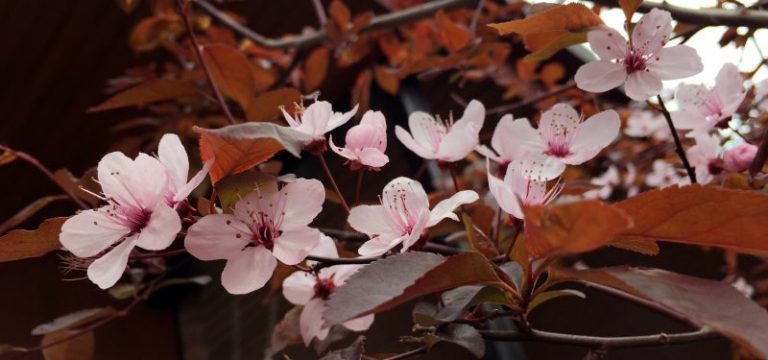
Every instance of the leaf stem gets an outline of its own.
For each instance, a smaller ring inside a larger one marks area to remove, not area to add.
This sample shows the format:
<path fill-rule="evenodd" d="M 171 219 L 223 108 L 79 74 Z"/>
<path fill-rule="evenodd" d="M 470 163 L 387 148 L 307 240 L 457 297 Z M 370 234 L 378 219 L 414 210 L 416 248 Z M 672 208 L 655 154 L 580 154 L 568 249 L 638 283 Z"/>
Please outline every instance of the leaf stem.
<path fill-rule="evenodd" d="M 676 152 L 678 156 L 681 160 L 686 170 L 688 176 L 692 185 L 697 183 L 696 175 L 694 170 L 691 166 L 688 160 L 677 131 L 671 118 L 671 116 L 661 96 L 657 94 L 657 100 L 659 103 L 662 113 L 665 118 L 672 135 L 676 148 Z"/>
<path fill-rule="evenodd" d="M 360 202 L 361 192 L 362 188 L 362 184 L 363 176 L 365 171 L 365 167 L 361 167 L 359 170 L 357 179 L 357 183 L 355 196 L 355 200 L 354 204 L 359 206 Z"/>
<path fill-rule="evenodd" d="M 717 333 L 707 328 L 702 328 L 695 331 L 683 333 L 671 334 L 662 333 L 649 335 L 610 337 L 587 336 L 581 335 L 558 333 L 532 329 L 528 332 L 497 330 L 478 330 L 485 340 L 497 341 L 507 341 L 511 342 L 522 341 L 560 344 L 603 349 L 612 349 L 646 347 L 672 344 L 689 343 L 710 340 L 720 337 Z"/>
<path fill-rule="evenodd" d="M 315 154 L 318 158 L 327 177 L 331 183 L 334 190 L 339 197 L 342 205 L 348 214 L 350 213 L 350 208 L 343 195 L 338 187 L 336 182 L 326 162 L 322 153 Z"/>
<path fill-rule="evenodd" d="M 214 92 L 216 98 L 220 107 L 231 125 L 237 123 L 232 114 L 221 92 L 216 85 L 212 77 L 210 70 L 205 61 L 201 51 L 202 47 L 199 44 L 189 17 L 188 10 L 185 2 L 186 0 L 177 0 L 177 5 L 179 13 L 184 23 L 195 53 L 197 60 Z"/>

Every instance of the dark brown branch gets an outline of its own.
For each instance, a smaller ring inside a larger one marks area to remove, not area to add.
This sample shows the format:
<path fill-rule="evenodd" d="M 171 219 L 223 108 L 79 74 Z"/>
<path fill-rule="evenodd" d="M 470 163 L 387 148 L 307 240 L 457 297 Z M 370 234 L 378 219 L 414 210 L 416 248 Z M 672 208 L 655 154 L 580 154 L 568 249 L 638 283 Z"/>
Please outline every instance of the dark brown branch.
<path fill-rule="evenodd" d="M 696 331 L 684 333 L 670 334 L 662 333 L 650 335 L 611 337 L 588 336 L 558 333 L 532 329 L 527 333 L 515 331 L 493 330 L 480 330 L 481 335 L 487 340 L 516 342 L 521 341 L 538 342 L 579 346 L 600 349 L 608 349 L 631 348 L 655 346 L 672 344 L 689 343 L 715 339 L 720 337 L 717 333 L 705 328 Z"/>
<path fill-rule="evenodd" d="M 662 99 L 660 95 L 657 95 L 657 99 L 662 112 L 665 118 L 673 138 L 676 148 L 676 152 L 678 156 L 681 160 L 689 178 L 692 185 L 697 183 L 696 175 L 694 170 L 691 166 L 688 160 L 677 131 L 671 118 L 671 116 Z"/>
<path fill-rule="evenodd" d="M 405 359 L 419 355 L 427 352 L 428 348 L 424 346 L 403 353 L 386 358 L 383 360 L 400 360 Z"/>
<path fill-rule="evenodd" d="M 323 42 L 328 37 L 323 29 L 304 34 L 291 36 L 279 39 L 268 38 L 239 23 L 228 16 L 206 0 L 190 0 L 218 21 L 242 36 L 246 37 L 261 47 L 272 49 L 306 48 L 315 46 Z M 476 4 L 478 0 L 437 0 L 395 12 L 374 17 L 360 32 L 363 33 L 381 29 L 393 27 L 431 16 L 439 10 Z"/>
<path fill-rule="evenodd" d="M 765 129 L 764 135 L 762 140 L 758 148 L 758 150 L 749 169 L 750 174 L 753 176 L 761 171 L 763 167 L 768 159 L 768 129 Z"/>
<path fill-rule="evenodd" d="M 216 98 L 221 108 L 230 124 L 235 124 L 236 122 L 230 111 L 222 94 L 216 85 L 211 75 L 210 70 L 206 64 L 201 51 L 201 47 L 197 40 L 196 34 L 189 18 L 186 3 L 187 0 L 177 0 L 177 5 L 179 13 L 184 23 L 195 53 L 198 62 L 205 74 L 207 80 L 210 84 L 214 92 Z"/>
<path fill-rule="evenodd" d="M 322 267 L 337 265 L 367 264 L 379 260 L 384 258 L 379 256 L 373 257 L 344 258 L 331 258 L 318 256 L 308 255 L 306 258 L 306 260 L 322 263 Z"/>
<path fill-rule="evenodd" d="M 693 9 L 674 5 L 664 2 L 661 3 L 643 2 L 638 9 L 639 12 L 649 12 L 651 9 L 656 8 L 669 11 L 675 20 L 686 23 L 711 26 L 742 26 L 754 28 L 764 28 L 768 27 L 768 12 L 756 10 L 741 10 L 709 9 Z M 618 1 L 616 0 L 589 0 L 597 4 L 618 7 Z"/>

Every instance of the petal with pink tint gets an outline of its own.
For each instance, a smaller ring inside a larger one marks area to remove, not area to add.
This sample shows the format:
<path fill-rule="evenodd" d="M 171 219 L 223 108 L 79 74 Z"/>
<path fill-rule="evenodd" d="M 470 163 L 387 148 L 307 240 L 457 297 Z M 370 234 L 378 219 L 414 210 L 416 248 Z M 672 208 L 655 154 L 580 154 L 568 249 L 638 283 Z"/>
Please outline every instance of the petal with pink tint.
<path fill-rule="evenodd" d="M 627 46 L 627 41 L 619 32 L 612 28 L 607 26 L 600 26 L 595 29 L 588 32 L 587 37 L 591 49 L 603 60 L 623 59 L 625 57 Z"/>
<path fill-rule="evenodd" d="M 449 198 L 441 201 L 434 206 L 429 215 L 429 219 L 426 226 L 430 227 L 435 225 L 445 218 L 449 218 L 455 221 L 460 221 L 454 211 L 455 209 L 462 205 L 471 203 L 476 201 L 479 199 L 479 195 L 475 191 L 469 190 L 463 190 L 465 191 L 460 191 L 454 194 Z"/>
<path fill-rule="evenodd" d="M 309 255 L 325 257 L 334 258 L 339 258 L 338 252 L 335 241 L 330 237 L 322 233 L 320 239 L 317 245 L 310 250 Z"/>
<path fill-rule="evenodd" d="M 167 170 L 170 181 L 173 185 L 174 189 L 180 189 L 187 181 L 189 170 L 189 163 L 187 153 L 178 136 L 170 133 L 163 135 L 158 146 L 158 160 L 164 165 Z"/>
<path fill-rule="evenodd" d="M 65 249 L 70 252 L 79 257 L 89 257 L 96 256 L 111 245 L 119 240 L 129 233 L 130 229 L 121 223 L 117 222 L 107 214 L 107 210 L 112 210 L 110 205 L 96 209 L 83 211 L 66 220 L 62 227 L 59 239 Z"/>
<path fill-rule="evenodd" d="M 371 167 L 376 168 L 380 168 L 386 165 L 389 161 L 389 157 L 378 149 L 374 148 L 365 148 L 360 152 L 359 156 L 359 160 L 361 164 Z"/>
<path fill-rule="evenodd" d="M 703 116 L 701 115 L 700 108 L 710 95 L 711 90 L 705 86 L 700 84 L 680 84 L 675 92 L 675 99 L 682 110 L 693 113 L 698 116 L 703 120 Z"/>
<path fill-rule="evenodd" d="M 104 156 L 99 162 L 97 168 L 98 178 L 102 191 L 106 196 L 114 198 L 121 204 L 128 204 L 133 203 L 133 196 L 128 188 L 126 188 L 126 184 L 130 181 L 129 174 L 134 172 L 134 167 L 133 160 L 129 158 L 120 152 L 113 152 Z"/>
<path fill-rule="evenodd" d="M 358 250 L 358 254 L 365 256 L 380 256 L 401 243 L 406 237 L 398 234 L 390 233 L 385 233 L 374 237 L 364 243 Z"/>
<path fill-rule="evenodd" d="M 447 130 L 444 125 L 440 123 L 431 115 L 421 111 L 417 111 L 410 114 L 408 120 L 409 129 L 415 142 L 425 149 L 431 152 L 436 152 L 441 137 L 445 134 Z"/>
<path fill-rule="evenodd" d="M 235 204 L 233 214 L 240 219 L 251 219 L 251 212 L 264 212 L 274 219 L 278 214 L 275 213 L 280 206 L 275 205 L 280 204 L 285 200 L 285 194 L 279 191 L 277 181 L 258 182 L 255 189 L 244 196 Z"/>
<path fill-rule="evenodd" d="M 461 118 L 454 123 L 451 127 L 461 131 L 465 129 L 468 131 L 478 132 L 483 125 L 485 117 L 485 107 L 480 101 L 472 99 L 467 105 Z"/>
<path fill-rule="evenodd" d="M 364 316 L 342 323 L 343 326 L 348 329 L 354 331 L 359 332 L 367 330 L 372 324 L 375 318 L 375 314 L 370 314 L 365 316 Z"/>
<path fill-rule="evenodd" d="M 285 194 L 285 204 L 282 224 L 280 230 L 289 230 L 304 227 L 311 223 L 314 219 L 322 210 L 322 206 L 325 200 L 325 188 L 319 180 L 313 179 L 298 178 L 294 181 L 284 186 L 280 191 Z"/>
<path fill-rule="evenodd" d="M 695 49 L 686 45 L 678 45 L 661 49 L 655 56 L 654 61 L 649 61 L 647 66 L 650 71 L 658 75 L 661 80 L 668 80 L 679 79 L 689 77 L 700 73 L 703 69 L 703 65 L 700 57 Z"/>
<path fill-rule="evenodd" d="M 249 239 L 253 237 L 247 225 L 243 223 L 234 216 L 227 214 L 214 214 L 203 217 L 199 220 L 188 229 L 185 239 L 185 247 L 192 255 L 201 260 L 207 260 L 228 259 L 239 255 L 242 250 L 247 247 L 250 243 Z"/>
<path fill-rule="evenodd" d="M 504 139 L 501 143 L 506 156 L 508 156 L 512 159 L 518 159 L 523 158 L 533 153 L 541 153 L 546 151 L 546 146 L 540 136 L 538 131 L 532 127 L 529 121 L 524 117 L 519 119 L 515 119 L 512 123 L 505 126 Z"/>
<path fill-rule="evenodd" d="M 574 77 L 577 87 L 583 90 L 596 93 L 604 92 L 620 86 L 627 78 L 627 72 L 622 64 L 604 60 L 600 60 L 586 63 L 579 67 Z"/>
<path fill-rule="evenodd" d="M 129 237 L 89 265 L 87 271 L 87 275 L 90 280 L 102 289 L 106 289 L 114 285 L 122 276 L 125 271 L 131 251 L 133 250 L 135 242 L 135 237 Z"/>
<path fill-rule="evenodd" d="M 492 149 L 485 145 L 480 145 L 475 148 L 475 151 L 482 155 L 483 156 L 492 160 L 495 162 L 500 163 L 504 161 L 504 159 L 495 153 Z"/>
<path fill-rule="evenodd" d="M 355 105 L 353 109 L 345 113 L 333 113 L 330 117 L 324 130 L 324 132 L 329 132 L 344 124 L 350 120 L 357 113 L 359 105 Z"/>
<path fill-rule="evenodd" d="M 135 245 L 147 250 L 161 250 L 167 248 L 175 240 L 176 236 L 181 229 L 181 221 L 177 212 L 164 202 L 159 202 L 152 211 L 146 226 L 140 231 Z"/>
<path fill-rule="evenodd" d="M 505 212 L 519 219 L 523 218 L 522 211 L 517 197 L 510 187 L 505 184 L 504 182 L 488 172 L 489 191 L 496 200 L 500 208 Z"/>
<path fill-rule="evenodd" d="M 306 227 L 287 230 L 284 230 L 280 236 L 274 240 L 274 246 L 272 250 L 274 257 L 287 265 L 294 265 L 299 263 L 304 260 L 311 250 L 319 243 L 321 234 L 319 230 L 313 228 Z"/>
<path fill-rule="evenodd" d="M 684 111 L 671 111 L 670 114 L 673 122 L 676 128 L 684 130 L 690 129 L 694 129 L 701 126 L 706 125 L 706 119 L 701 116 L 698 112 L 687 111 L 683 110 Z"/>
<path fill-rule="evenodd" d="M 223 287 L 231 294 L 244 294 L 252 292 L 263 287 L 271 277 L 277 264 L 277 260 L 273 257 L 271 252 L 262 246 L 246 247 L 238 254 L 227 261 L 223 271 L 221 279 Z"/>
<path fill-rule="evenodd" d="M 187 182 L 177 189 L 176 193 L 173 199 L 176 203 L 187 198 L 191 192 L 197 188 L 205 179 L 214 163 L 215 159 L 211 159 L 206 162 L 201 170 Z"/>
<path fill-rule="evenodd" d="M 469 124 L 464 129 L 452 128 L 443 138 L 439 145 L 436 155 L 437 159 L 446 162 L 452 162 L 461 160 L 471 153 L 479 143 L 478 135 L 480 128 L 473 128 L 474 124 Z"/>
<path fill-rule="evenodd" d="M 621 121 L 618 114 L 613 110 L 606 110 L 592 116 L 582 123 L 574 137 L 571 146 L 572 155 L 562 159 L 566 164 L 577 165 L 582 163 L 592 158 L 604 148 L 616 139 L 619 133 L 621 126 Z"/>
<path fill-rule="evenodd" d="M 430 219 L 430 213 L 428 209 L 424 209 L 417 214 L 417 219 L 409 235 L 402 240 L 402 244 L 401 253 L 406 251 L 418 241 L 425 232 L 427 228 L 427 224 Z"/>
<path fill-rule="evenodd" d="M 625 92 L 627 96 L 636 101 L 644 101 L 647 99 L 660 93 L 662 89 L 662 81 L 656 73 L 647 71 L 636 71 L 629 75 L 625 83 Z"/>
<path fill-rule="evenodd" d="M 664 46 L 669 39 L 672 29 L 671 23 L 672 19 L 671 14 L 666 11 L 655 8 L 648 13 L 642 16 L 633 29 L 632 34 L 632 45 L 638 51 L 640 55 L 649 55 L 654 53 Z"/>
<path fill-rule="evenodd" d="M 302 271 L 296 271 L 287 277 L 283 282 L 282 290 L 285 298 L 294 305 L 303 305 L 309 302 L 314 295 L 314 287 L 317 281 L 316 277 L 309 273 Z"/>
<path fill-rule="evenodd" d="M 153 208 L 159 200 L 165 200 L 166 192 L 169 180 L 166 169 L 159 160 L 141 152 L 134 161 L 134 168 L 126 184 L 133 197 L 136 202 L 130 204 L 139 205 L 146 208 Z"/>
<path fill-rule="evenodd" d="M 395 130 L 395 134 L 399 141 L 407 148 L 421 157 L 425 159 L 434 159 L 435 157 L 434 151 L 423 146 L 416 141 L 413 136 L 400 126 L 396 126 Z"/>
<path fill-rule="evenodd" d="M 332 136 L 329 137 L 329 142 L 331 150 L 335 152 L 337 154 L 349 160 L 357 160 L 357 159 L 354 153 L 350 150 L 346 148 L 337 146 L 333 141 Z"/>
<path fill-rule="evenodd" d="M 314 338 L 321 340 L 325 339 L 329 332 L 329 328 L 323 328 L 324 321 L 322 317 L 326 302 L 321 299 L 313 299 L 305 304 L 299 319 L 300 329 L 305 346 L 309 346 Z"/>
<path fill-rule="evenodd" d="M 385 210 L 384 206 L 380 205 L 360 205 L 352 208 L 349 215 L 348 220 L 349 225 L 356 231 L 369 235 L 373 235 L 386 233 L 394 231 L 388 219 L 389 215 Z"/>

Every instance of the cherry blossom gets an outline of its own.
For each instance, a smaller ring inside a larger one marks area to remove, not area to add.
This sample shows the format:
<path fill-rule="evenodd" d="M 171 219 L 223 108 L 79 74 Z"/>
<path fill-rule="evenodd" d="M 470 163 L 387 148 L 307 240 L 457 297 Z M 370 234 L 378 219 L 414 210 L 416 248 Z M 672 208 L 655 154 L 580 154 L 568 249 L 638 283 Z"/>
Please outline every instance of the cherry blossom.
<path fill-rule="evenodd" d="M 555 178 L 565 170 L 566 164 L 573 165 L 581 164 L 591 159 L 616 138 L 620 130 L 621 122 L 617 113 L 612 110 L 607 110 L 594 115 L 583 121 L 573 107 L 565 104 L 557 104 L 542 114 L 538 129 L 534 129 L 526 119 L 517 119 L 505 127 L 505 141 L 513 159 L 523 159 L 541 155 L 547 156 L 541 175 L 546 180 Z"/>
<path fill-rule="evenodd" d="M 533 162 L 515 161 L 508 166 L 503 180 L 500 179 L 493 175 L 488 164 L 487 176 L 488 180 L 489 190 L 502 210 L 518 219 L 524 219 L 522 205 L 544 205 L 549 203 L 557 197 L 562 189 L 562 183 L 558 182 L 554 187 L 548 189 L 546 179 L 540 176 L 542 162 Z"/>
<path fill-rule="evenodd" d="M 222 284 L 227 291 L 233 294 L 245 294 L 261 288 L 270 278 L 279 260 L 288 265 L 295 265 L 302 261 L 320 240 L 321 232 L 308 226 L 320 212 L 325 198 L 325 189 L 319 180 L 298 178 L 279 189 L 276 181 L 266 182 L 242 198 L 235 204 L 233 214 L 217 214 L 205 216 L 189 228 L 185 241 L 185 246 L 190 253 L 201 260 L 212 260 L 223 259 L 227 260 L 222 276 Z"/>
<path fill-rule="evenodd" d="M 671 133 L 664 117 L 662 114 L 655 113 L 648 111 L 633 111 L 627 119 L 627 126 L 624 130 L 624 134 L 630 137 L 649 137 L 658 141 L 666 141 L 671 139 Z"/>
<path fill-rule="evenodd" d="M 744 143 L 725 151 L 723 157 L 723 167 L 730 172 L 741 172 L 747 170 L 752 163 L 757 153 L 758 147 L 754 145 Z"/>
<path fill-rule="evenodd" d="M 305 144 L 305 149 L 312 152 L 322 152 L 326 150 L 325 134 L 335 129 L 349 121 L 357 113 L 358 105 L 346 113 L 334 112 L 331 103 L 324 101 L 316 101 L 305 108 L 301 109 L 295 118 L 290 115 L 284 108 L 281 108 L 283 115 L 290 127 L 300 132 L 311 136 L 313 139 Z"/>
<path fill-rule="evenodd" d="M 690 137 L 694 137 L 698 133 L 704 133 L 716 127 L 726 127 L 730 118 L 736 111 L 746 96 L 746 92 L 742 85 L 742 80 L 737 67 L 730 63 L 725 63 L 718 73 L 714 87 L 710 88 L 700 84 L 681 84 L 677 89 L 675 97 L 681 109 L 670 113 L 675 124 L 680 129 L 691 129 Z"/>
<path fill-rule="evenodd" d="M 302 339 L 307 347 L 313 339 L 324 340 L 328 335 L 330 329 L 323 326 L 322 312 L 326 306 L 326 301 L 336 288 L 344 284 L 349 277 L 365 265 L 337 265 L 320 269 L 316 274 L 300 271 L 294 272 L 283 281 L 283 294 L 288 301 L 294 304 L 303 306 L 299 319 L 299 323 Z M 333 239 L 324 235 L 317 247 L 310 252 L 311 255 L 333 258 L 337 258 L 338 254 Z M 363 331 L 369 328 L 374 320 L 375 315 L 371 314 L 342 323 L 341 325 L 352 331 Z"/>
<path fill-rule="evenodd" d="M 411 179 L 403 177 L 398 177 L 387 184 L 383 190 L 380 205 L 362 205 L 354 207 L 351 211 L 348 220 L 352 228 L 371 237 L 371 240 L 367 241 L 359 248 L 358 253 L 365 256 L 376 256 L 381 255 L 398 245 L 402 244 L 401 252 L 405 252 L 418 241 L 428 228 L 435 225 L 447 217 L 458 222 L 458 217 L 453 212 L 458 206 L 476 201 L 479 197 L 477 193 L 471 190 L 459 191 L 447 199 L 440 201 L 430 211 L 428 197 L 420 183 Z"/>
<path fill-rule="evenodd" d="M 189 195 L 205 178 L 208 172 L 213 164 L 213 160 L 208 161 L 199 172 L 188 181 L 189 163 L 187 153 L 178 136 L 174 134 L 165 134 L 161 139 L 158 148 L 158 159 L 166 167 L 168 178 L 168 186 L 165 193 L 167 203 L 174 208 L 180 202 L 186 199 Z"/>
<path fill-rule="evenodd" d="M 697 181 L 702 184 L 706 184 L 712 180 L 712 176 L 721 173 L 723 169 L 723 160 L 718 157 L 721 151 L 720 140 L 719 136 L 715 135 L 700 134 L 696 139 L 696 144 L 687 150 L 687 156 L 690 163 L 695 169 Z"/>
<path fill-rule="evenodd" d="M 516 122 L 512 115 L 506 113 L 499 121 L 494 131 L 491 141 L 491 145 L 492 149 L 485 145 L 479 145 L 476 149 L 477 152 L 486 157 L 502 165 L 508 164 L 514 159 L 516 148 L 512 146 L 512 142 L 505 140 L 511 136 L 514 136 L 513 132 L 515 131 L 513 124 Z M 528 122 L 527 118 L 520 118 L 520 122 Z"/>
<path fill-rule="evenodd" d="M 395 133 L 398 139 L 409 149 L 424 159 L 433 159 L 443 162 L 453 162 L 461 160 L 474 150 L 479 142 L 479 133 L 483 125 L 485 116 L 485 109 L 482 103 L 473 99 L 467 106 L 461 118 L 454 123 L 452 117 L 447 121 L 443 122 L 424 112 L 415 112 L 410 115 L 408 120 L 411 133 L 396 125 Z"/>
<path fill-rule="evenodd" d="M 681 173 L 677 168 L 662 159 L 655 159 L 652 165 L 652 171 L 645 176 L 645 182 L 647 186 L 662 188 L 674 185 L 686 185 L 690 183 L 689 178 Z"/>
<path fill-rule="evenodd" d="M 387 146 L 386 121 L 384 116 L 381 112 L 368 110 L 363 116 L 359 124 L 349 129 L 346 135 L 346 142 L 345 147 L 339 147 L 334 144 L 332 137 L 330 139 L 331 149 L 339 155 L 349 160 L 352 164 L 352 168 L 356 169 L 362 166 L 366 166 L 370 168 L 377 169 L 387 164 L 389 159 L 385 152 Z"/>
<path fill-rule="evenodd" d="M 599 199 L 608 200 L 616 187 L 624 187 L 627 191 L 627 197 L 631 197 L 637 194 L 639 190 L 634 184 L 636 177 L 636 170 L 633 164 L 627 164 L 627 171 L 623 180 L 617 167 L 612 165 L 601 175 L 590 180 L 590 183 L 601 187 L 599 189 L 591 190 L 584 193 L 583 196 L 588 199 Z"/>
<path fill-rule="evenodd" d="M 599 93 L 607 91 L 623 84 L 628 97 L 635 100 L 642 101 L 661 92 L 662 88 L 662 80 L 670 80 L 688 77 L 701 72 L 703 68 L 701 60 L 695 49 L 685 45 L 665 47 L 670 38 L 672 28 L 670 12 L 653 8 L 649 13 L 643 15 L 633 29 L 630 43 L 615 29 L 605 26 L 601 26 L 589 32 L 587 37 L 591 48 L 601 59 L 582 65 L 575 74 L 575 80 L 578 87 L 587 91 Z"/>
<path fill-rule="evenodd" d="M 181 228 L 181 221 L 178 214 L 169 204 L 168 188 L 169 178 L 167 168 L 157 159 L 142 152 L 133 160 L 118 151 L 103 156 L 97 167 L 98 181 L 102 187 L 103 198 L 109 204 L 97 209 L 83 211 L 68 219 L 62 227 L 59 239 L 65 249 L 76 256 L 83 258 L 95 258 L 87 268 L 87 277 L 102 289 L 110 287 L 116 283 L 124 273 L 132 250 L 137 247 L 147 250 L 162 250 L 171 245 Z"/>

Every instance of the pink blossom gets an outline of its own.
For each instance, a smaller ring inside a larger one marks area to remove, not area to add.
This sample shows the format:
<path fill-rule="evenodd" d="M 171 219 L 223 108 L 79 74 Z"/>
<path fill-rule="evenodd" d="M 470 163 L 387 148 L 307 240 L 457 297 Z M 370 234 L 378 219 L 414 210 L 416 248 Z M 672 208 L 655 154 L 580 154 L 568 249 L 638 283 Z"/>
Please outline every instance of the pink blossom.
<path fill-rule="evenodd" d="M 453 162 L 461 160 L 474 150 L 479 141 L 478 137 L 485 118 L 485 109 L 482 103 L 473 99 L 468 105 L 462 117 L 454 123 L 451 117 L 447 122 L 441 122 L 425 112 L 415 112 L 409 115 L 410 134 L 400 126 L 396 126 L 395 133 L 398 139 L 409 149 L 424 159 L 433 159 L 444 162 Z"/>
<path fill-rule="evenodd" d="M 712 180 L 712 176 L 721 173 L 723 169 L 723 161 L 718 157 L 721 151 L 720 138 L 716 135 L 699 134 L 696 138 L 696 144 L 687 150 L 687 156 L 690 163 L 695 169 L 697 183 L 706 184 Z"/>
<path fill-rule="evenodd" d="M 514 158 L 516 149 L 513 145 L 511 141 L 506 141 L 509 137 L 514 136 L 515 127 L 512 125 L 516 122 L 512 115 L 506 113 L 499 121 L 494 131 L 491 141 L 491 145 L 492 149 L 485 145 L 479 145 L 476 149 L 477 152 L 486 157 L 502 165 L 505 165 L 511 162 Z M 527 118 L 521 118 L 520 121 L 528 122 Z"/>
<path fill-rule="evenodd" d="M 351 211 L 348 220 L 352 228 L 371 237 L 371 240 L 367 241 L 359 248 L 358 253 L 365 256 L 375 256 L 383 254 L 401 243 L 403 253 L 416 243 L 428 228 L 435 225 L 447 217 L 458 222 L 458 217 L 453 212 L 458 206 L 476 201 L 479 197 L 475 191 L 467 190 L 458 192 L 449 198 L 441 201 L 430 211 L 429 206 L 429 200 L 421 184 L 409 178 L 399 177 L 388 183 L 383 190 L 380 205 L 362 205 L 354 207 Z"/>
<path fill-rule="evenodd" d="M 103 157 L 97 166 L 98 180 L 102 189 L 104 199 L 108 205 L 95 209 L 83 211 L 65 221 L 59 237 L 60 241 L 66 250 L 81 258 L 97 258 L 88 266 L 87 273 L 88 278 L 102 289 L 110 287 L 118 281 L 125 271 L 131 253 L 135 246 L 148 250 L 162 250 L 171 245 L 181 228 L 181 222 L 177 213 L 169 204 L 168 188 L 169 178 L 167 170 L 159 160 L 141 152 L 136 159 L 131 159 L 119 152 L 113 152 Z"/>
<path fill-rule="evenodd" d="M 753 145 L 744 143 L 726 151 L 723 156 L 724 166 L 725 169 L 730 172 L 741 172 L 747 170 L 752 163 L 759 147 Z"/>
<path fill-rule="evenodd" d="M 627 164 L 627 172 L 623 179 L 623 180 L 617 167 L 612 165 L 608 169 L 606 172 L 599 176 L 592 179 L 590 183 L 594 185 L 600 186 L 600 188 L 586 192 L 582 195 L 588 199 L 601 199 L 606 200 L 610 198 L 615 188 L 622 187 L 627 190 L 627 197 L 635 196 L 639 190 L 634 184 L 636 176 L 636 170 L 633 164 Z"/>
<path fill-rule="evenodd" d="M 545 154 L 546 160 L 541 175 L 545 179 L 552 179 L 558 176 L 565 170 L 566 164 L 577 165 L 590 160 L 617 137 L 621 124 L 618 114 L 612 110 L 607 110 L 594 115 L 584 121 L 571 106 L 564 104 L 557 104 L 542 114 L 539 129 L 534 129 L 526 119 L 516 119 L 509 125 L 505 126 L 506 134 L 504 140 L 512 158 L 522 159 Z"/>
<path fill-rule="evenodd" d="M 507 167 L 503 181 L 492 174 L 488 163 L 488 174 L 489 190 L 496 200 L 500 208 L 505 212 L 519 219 L 524 219 L 522 205 L 544 205 L 549 203 L 557 197 L 562 189 L 562 184 L 560 183 L 549 189 L 547 187 L 547 181 L 539 175 L 541 174 L 541 162 L 531 162 L 515 161 Z"/>
<path fill-rule="evenodd" d="M 627 121 L 627 126 L 624 130 L 624 134 L 630 137 L 649 137 L 658 141 L 668 141 L 671 137 L 671 133 L 664 117 L 662 114 L 656 114 L 649 111 L 634 111 L 629 117 Z"/>
<path fill-rule="evenodd" d="M 330 137 L 331 149 L 339 155 L 347 159 L 352 162 L 352 167 L 356 169 L 362 166 L 377 169 L 387 164 L 389 159 L 385 152 L 387 146 L 386 121 L 383 114 L 378 111 L 372 111 L 368 110 L 363 116 L 359 124 L 349 129 L 346 135 L 346 143 L 344 148 L 336 146 Z"/>
<path fill-rule="evenodd" d="M 697 133 L 705 133 L 714 128 L 726 126 L 729 119 L 736 111 L 746 96 L 746 92 L 742 85 L 742 79 L 737 67 L 730 63 L 725 63 L 718 73 L 714 87 L 710 88 L 703 85 L 681 84 L 678 88 L 675 96 L 681 110 L 671 112 L 672 119 L 679 129 L 693 129 L 689 137 L 693 137 Z"/>
<path fill-rule="evenodd" d="M 623 84 L 628 97 L 635 100 L 642 101 L 661 92 L 663 80 L 679 79 L 695 75 L 703 70 L 702 62 L 695 49 L 685 45 L 664 47 L 669 40 L 672 29 L 670 12 L 653 8 L 649 13 L 645 14 L 633 28 L 630 43 L 616 30 L 606 26 L 601 26 L 588 33 L 588 41 L 593 51 L 599 56 L 600 60 L 582 65 L 575 74 L 575 80 L 578 87 L 584 90 L 598 93 L 607 91 Z"/>
<path fill-rule="evenodd" d="M 303 306 L 299 319 L 300 329 L 304 344 L 308 347 L 314 337 L 323 341 L 328 335 L 330 329 L 324 326 L 322 314 L 326 306 L 326 301 L 336 288 L 344 284 L 349 277 L 365 265 L 338 265 L 320 269 L 316 274 L 300 271 L 294 272 L 283 281 L 283 294 L 288 301 L 294 304 Z M 320 243 L 310 254 L 324 257 L 339 258 L 333 239 L 324 235 Z M 369 328 L 374 320 L 374 314 L 363 316 L 341 324 L 346 328 L 353 331 L 363 331 Z"/>
<path fill-rule="evenodd" d="M 662 159 L 655 159 L 652 165 L 652 171 L 645 176 L 645 182 L 647 186 L 662 188 L 674 185 L 685 185 L 691 183 L 688 177 L 681 174 L 681 172 L 672 165 Z"/>
<path fill-rule="evenodd" d="M 178 136 L 174 134 L 165 134 L 161 139 L 158 148 L 158 159 L 166 168 L 168 179 L 168 185 L 165 194 L 167 203 L 174 208 L 180 202 L 186 199 L 189 195 L 205 178 L 213 164 L 213 160 L 209 160 L 197 174 L 188 181 L 189 163 L 187 153 Z"/>
<path fill-rule="evenodd" d="M 217 214 L 205 216 L 189 228 L 185 241 L 185 246 L 190 253 L 201 260 L 227 259 L 222 275 L 222 284 L 227 291 L 233 294 L 245 294 L 261 288 L 270 278 L 279 260 L 288 265 L 294 265 L 304 260 L 311 249 L 315 247 L 320 240 L 321 232 L 308 226 L 320 212 L 325 198 L 325 189 L 319 180 L 298 178 L 279 189 L 276 181 L 263 184 L 237 202 L 234 208 L 233 214 Z"/>
<path fill-rule="evenodd" d="M 324 101 L 316 101 L 304 109 L 302 109 L 296 118 L 292 117 L 285 109 L 281 109 L 284 116 L 289 125 L 296 130 L 311 136 L 316 140 L 324 140 L 325 134 L 348 122 L 356 113 L 358 108 L 357 104 L 351 111 L 345 113 L 333 112 L 331 103 Z"/>

